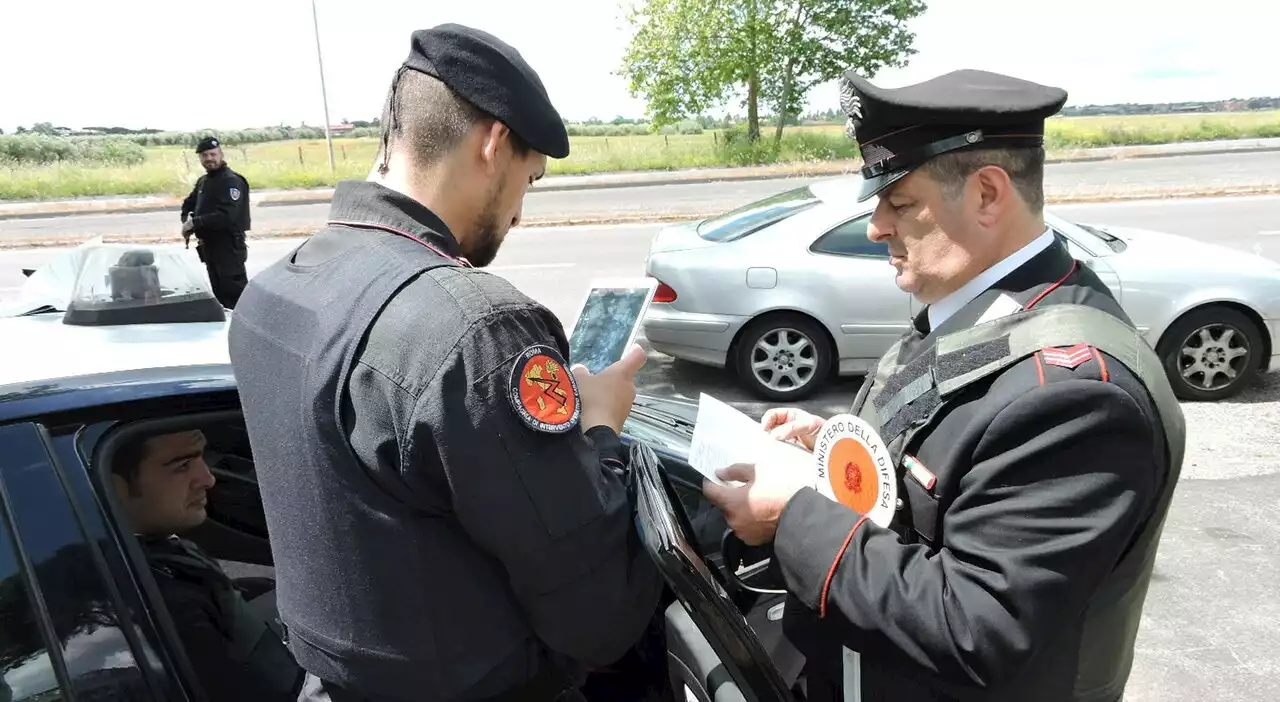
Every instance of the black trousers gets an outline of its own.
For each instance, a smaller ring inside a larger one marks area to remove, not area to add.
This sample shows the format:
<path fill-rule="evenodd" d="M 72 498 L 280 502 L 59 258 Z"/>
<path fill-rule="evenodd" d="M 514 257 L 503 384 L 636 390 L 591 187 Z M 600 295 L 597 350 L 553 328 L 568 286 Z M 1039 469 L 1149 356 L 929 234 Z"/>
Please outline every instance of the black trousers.
<path fill-rule="evenodd" d="M 203 241 L 196 247 L 201 260 L 205 263 L 214 295 L 225 308 L 233 310 L 249 279 L 245 265 L 247 261 L 247 247 L 244 233 L 238 233 L 231 236 L 213 240 Z"/>

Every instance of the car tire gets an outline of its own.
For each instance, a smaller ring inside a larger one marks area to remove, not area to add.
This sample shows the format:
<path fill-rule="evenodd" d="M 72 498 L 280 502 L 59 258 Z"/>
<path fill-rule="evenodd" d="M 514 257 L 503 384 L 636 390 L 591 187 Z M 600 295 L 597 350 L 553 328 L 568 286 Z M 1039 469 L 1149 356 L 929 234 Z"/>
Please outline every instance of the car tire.
<path fill-rule="evenodd" d="M 1258 373 L 1264 351 L 1264 342 L 1257 324 L 1239 311 L 1223 306 L 1212 306 L 1194 310 L 1176 321 L 1163 336 L 1160 346 L 1160 356 L 1175 394 L 1180 400 L 1215 401 L 1234 396 L 1248 386 Z"/>
<path fill-rule="evenodd" d="M 833 349 L 824 329 L 810 318 L 795 314 L 774 314 L 755 320 L 744 329 L 736 348 L 735 369 L 741 382 L 753 393 L 765 399 L 780 402 L 797 401 L 808 397 L 826 383 L 832 365 Z"/>

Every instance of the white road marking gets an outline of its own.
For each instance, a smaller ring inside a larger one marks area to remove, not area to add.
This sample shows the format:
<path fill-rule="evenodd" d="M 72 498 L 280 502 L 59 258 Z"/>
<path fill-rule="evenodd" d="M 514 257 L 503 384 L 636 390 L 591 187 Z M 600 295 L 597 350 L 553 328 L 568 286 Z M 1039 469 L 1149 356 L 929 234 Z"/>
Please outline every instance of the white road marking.
<path fill-rule="evenodd" d="M 1258 233 L 1261 236 L 1280 236 L 1280 230 L 1269 230 L 1265 231 L 1262 231 Z"/>

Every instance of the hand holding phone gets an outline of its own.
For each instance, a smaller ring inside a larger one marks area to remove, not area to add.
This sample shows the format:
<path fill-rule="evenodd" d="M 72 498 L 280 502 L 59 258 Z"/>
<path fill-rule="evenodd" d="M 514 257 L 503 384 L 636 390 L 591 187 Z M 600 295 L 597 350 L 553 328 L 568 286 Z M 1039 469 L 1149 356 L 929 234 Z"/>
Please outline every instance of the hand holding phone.
<path fill-rule="evenodd" d="M 657 281 L 651 278 L 628 279 L 594 280 L 578 315 L 569 339 L 570 350 L 569 365 L 583 365 L 594 375 L 623 358 L 629 347 L 634 344 L 646 311 L 656 292 Z"/>

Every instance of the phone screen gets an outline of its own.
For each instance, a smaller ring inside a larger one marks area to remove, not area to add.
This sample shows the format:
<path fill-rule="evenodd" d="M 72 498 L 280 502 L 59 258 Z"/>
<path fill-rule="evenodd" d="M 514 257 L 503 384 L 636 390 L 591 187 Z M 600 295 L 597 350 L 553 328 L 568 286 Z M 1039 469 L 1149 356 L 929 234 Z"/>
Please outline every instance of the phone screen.
<path fill-rule="evenodd" d="M 652 286 L 636 287 L 593 287 L 589 293 L 570 337 L 570 364 L 584 364 L 593 374 L 598 373 L 619 359 L 635 338 L 642 318 L 655 291 Z"/>

